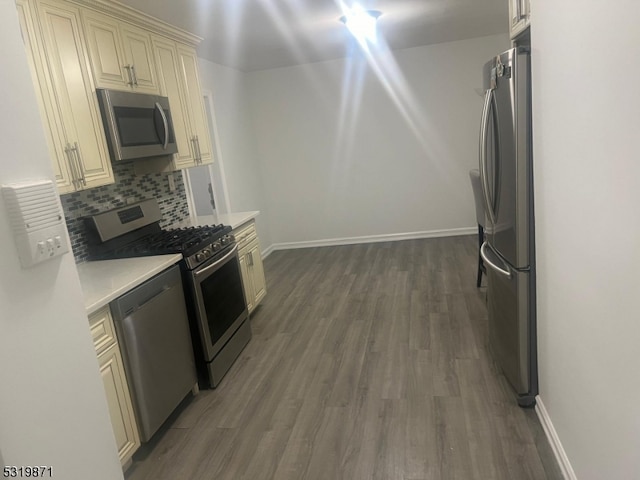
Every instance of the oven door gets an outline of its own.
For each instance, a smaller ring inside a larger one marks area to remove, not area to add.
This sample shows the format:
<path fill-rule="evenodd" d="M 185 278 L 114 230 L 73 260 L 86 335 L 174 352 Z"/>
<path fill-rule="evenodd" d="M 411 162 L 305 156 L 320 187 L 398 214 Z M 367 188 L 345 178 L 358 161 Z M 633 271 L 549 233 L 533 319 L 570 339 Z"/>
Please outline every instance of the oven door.
<path fill-rule="evenodd" d="M 248 317 L 248 310 L 244 293 L 236 244 L 225 254 L 220 258 L 215 258 L 191 272 L 192 287 L 196 306 L 196 313 L 203 351 L 208 363 L 212 360 Z"/>

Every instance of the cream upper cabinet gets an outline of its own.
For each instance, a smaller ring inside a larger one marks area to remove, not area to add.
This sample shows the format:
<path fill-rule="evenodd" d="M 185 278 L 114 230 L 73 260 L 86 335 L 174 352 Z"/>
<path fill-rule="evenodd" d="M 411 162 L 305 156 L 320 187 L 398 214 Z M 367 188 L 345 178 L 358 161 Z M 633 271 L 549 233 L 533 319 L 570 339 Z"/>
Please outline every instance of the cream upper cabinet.
<path fill-rule="evenodd" d="M 90 74 L 87 68 L 87 57 L 84 47 L 85 43 L 80 24 L 80 13 L 78 8 L 70 4 L 57 2 L 21 0 L 18 4 L 22 26 L 28 30 L 23 32 L 27 53 L 34 78 L 35 87 L 48 140 L 59 191 L 63 193 L 114 183 L 114 178 L 106 144 L 97 102 Z"/>
<path fill-rule="evenodd" d="M 66 141 L 60 123 L 57 118 L 54 104 L 50 101 L 52 94 L 50 94 L 51 86 L 49 82 L 40 82 L 39 79 L 47 78 L 40 62 L 40 52 L 37 38 L 35 37 L 36 31 L 34 20 L 33 4 L 23 0 L 18 0 L 16 4 L 24 44 L 26 49 L 28 62 L 35 88 L 39 108 L 43 122 L 44 131 L 51 157 L 54 173 L 59 191 L 63 192 L 75 190 L 68 158 L 65 151 Z"/>
<path fill-rule="evenodd" d="M 111 422 L 121 463 L 123 465 L 127 464 L 140 445 L 140 441 L 122 358 L 119 348 L 109 307 L 107 306 L 90 316 L 89 320 L 91 332 L 98 359 L 99 368 L 102 378 Z"/>
<path fill-rule="evenodd" d="M 193 143 L 187 103 L 184 96 L 179 59 L 176 43 L 154 35 L 152 42 L 159 74 L 160 93 L 169 98 L 174 133 L 178 150 L 173 159 L 174 169 L 188 168 L 196 164 L 196 156 Z"/>
<path fill-rule="evenodd" d="M 199 80 L 199 75 L 195 50 L 189 47 L 155 35 L 152 41 L 159 75 L 160 93 L 169 98 L 171 108 L 174 131 L 178 148 L 178 153 L 174 155 L 173 165 L 175 169 L 186 168 L 213 162 L 213 157 L 208 125 Z"/>
<path fill-rule="evenodd" d="M 144 30 L 128 24 L 122 24 L 120 29 L 123 41 L 125 57 L 127 64 L 131 66 L 135 84 L 135 90 L 141 92 L 157 94 L 159 90 L 156 74 L 156 67 L 152 47 L 150 34 Z"/>
<path fill-rule="evenodd" d="M 195 146 L 198 164 L 207 164 L 213 162 L 213 155 L 206 112 L 205 112 L 201 86 L 200 87 L 197 57 L 195 49 L 184 45 L 179 45 L 178 49 L 181 71 L 184 83 L 185 97 L 190 112 L 190 116 L 193 140 Z"/>
<path fill-rule="evenodd" d="M 197 58 L 194 46 L 201 39 L 189 33 L 144 15 L 124 5 L 92 0 L 16 0 L 21 27 L 59 192 L 66 193 L 114 183 L 114 177 L 95 88 L 104 88 L 152 94 L 161 94 L 169 97 L 178 152 L 165 167 L 175 170 L 213 162 L 214 158 L 205 108 L 200 86 Z"/>
<path fill-rule="evenodd" d="M 509 0 L 510 35 L 512 39 L 521 34 L 530 24 L 530 0 Z"/>
<path fill-rule="evenodd" d="M 132 91 L 137 91 L 141 93 L 157 94 L 159 90 L 156 79 L 156 69 L 151 46 L 151 37 L 146 31 L 120 21 L 107 15 L 85 9 L 82 13 L 83 22 L 88 44 L 90 62 L 96 87 Z"/>

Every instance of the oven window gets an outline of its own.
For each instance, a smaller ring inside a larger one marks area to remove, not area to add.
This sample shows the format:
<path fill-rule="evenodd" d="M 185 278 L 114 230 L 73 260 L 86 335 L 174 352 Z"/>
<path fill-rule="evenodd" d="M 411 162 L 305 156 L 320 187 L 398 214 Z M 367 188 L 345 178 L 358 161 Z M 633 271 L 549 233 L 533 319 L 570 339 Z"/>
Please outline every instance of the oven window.
<path fill-rule="evenodd" d="M 200 287 L 207 318 L 211 339 L 211 346 L 216 343 L 233 323 L 246 309 L 245 302 L 237 257 L 234 257 L 201 283 Z"/>

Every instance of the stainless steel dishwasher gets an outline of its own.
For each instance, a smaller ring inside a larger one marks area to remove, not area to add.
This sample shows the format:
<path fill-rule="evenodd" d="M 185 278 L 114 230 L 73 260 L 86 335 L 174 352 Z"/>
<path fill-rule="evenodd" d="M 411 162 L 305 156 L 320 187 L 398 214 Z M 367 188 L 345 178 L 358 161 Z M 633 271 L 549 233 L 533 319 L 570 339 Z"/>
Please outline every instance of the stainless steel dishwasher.
<path fill-rule="evenodd" d="M 112 302 L 111 308 L 122 353 L 142 442 L 148 441 L 190 391 L 197 386 L 197 378 L 180 270 L 177 265 L 166 270 Z"/>

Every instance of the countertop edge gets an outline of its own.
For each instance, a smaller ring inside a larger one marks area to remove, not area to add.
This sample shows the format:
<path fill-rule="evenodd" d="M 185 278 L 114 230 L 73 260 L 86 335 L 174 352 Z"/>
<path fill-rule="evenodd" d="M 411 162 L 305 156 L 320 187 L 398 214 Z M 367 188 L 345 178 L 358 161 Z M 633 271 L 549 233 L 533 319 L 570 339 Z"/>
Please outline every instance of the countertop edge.
<path fill-rule="evenodd" d="M 245 212 L 238 212 L 226 214 L 219 214 L 216 216 L 198 216 L 193 224 L 196 225 L 210 225 L 213 223 L 219 224 L 220 223 L 230 226 L 233 230 L 253 219 L 257 217 L 260 213 L 260 211 L 247 211 Z"/>
<path fill-rule="evenodd" d="M 92 314 L 130 290 L 136 287 L 157 274 L 177 263 L 182 259 L 182 255 L 178 254 L 110 260 L 88 262 L 78 265 L 78 272 L 84 297 L 85 308 L 88 316 Z M 95 278 L 106 272 L 115 272 L 127 270 L 127 264 L 131 265 L 137 260 L 153 264 L 145 268 L 138 268 L 129 276 L 118 280 L 115 284 L 108 285 L 99 285 L 101 280 L 106 283 L 109 278 Z"/>

